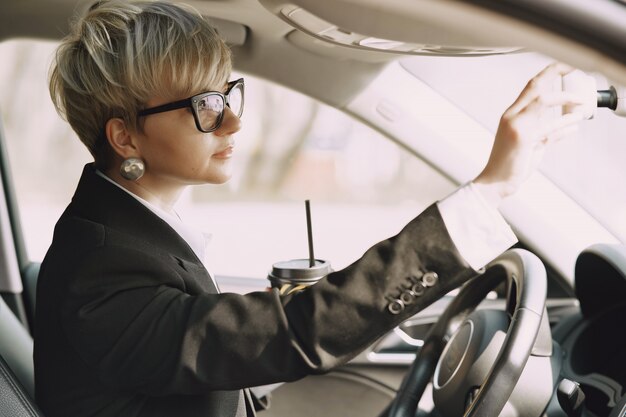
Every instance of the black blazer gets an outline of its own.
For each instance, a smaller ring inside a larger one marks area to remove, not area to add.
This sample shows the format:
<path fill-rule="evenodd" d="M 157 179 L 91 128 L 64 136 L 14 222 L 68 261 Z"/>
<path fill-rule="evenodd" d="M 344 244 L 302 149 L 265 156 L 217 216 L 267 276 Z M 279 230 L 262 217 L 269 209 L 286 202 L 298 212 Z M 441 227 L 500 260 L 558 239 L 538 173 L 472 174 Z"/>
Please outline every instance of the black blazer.
<path fill-rule="evenodd" d="M 56 225 L 53 242 L 42 264 L 38 285 L 34 352 L 37 401 L 48 417 L 98 416 L 244 416 L 253 414 L 242 388 L 294 380 L 309 374 L 322 373 L 347 361 L 385 333 L 470 278 L 474 274 L 452 244 L 435 204 L 411 222 L 397 235 L 372 247 L 355 263 L 297 294 L 280 297 L 277 290 L 247 294 L 217 293 L 208 274 L 189 246 L 173 229 L 135 199 L 97 175 L 92 164 L 86 165 L 75 195 Z M 438 281 L 404 307 L 397 301 L 400 295 L 426 272 L 437 272 Z"/>

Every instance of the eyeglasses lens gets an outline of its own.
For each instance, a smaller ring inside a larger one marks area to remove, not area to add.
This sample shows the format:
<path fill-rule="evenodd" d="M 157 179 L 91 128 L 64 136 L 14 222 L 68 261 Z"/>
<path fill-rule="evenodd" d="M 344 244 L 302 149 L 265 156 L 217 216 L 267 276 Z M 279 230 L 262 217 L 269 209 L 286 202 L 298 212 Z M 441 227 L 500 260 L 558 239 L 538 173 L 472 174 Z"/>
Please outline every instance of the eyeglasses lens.
<path fill-rule="evenodd" d="M 203 131 L 212 131 L 216 129 L 222 121 L 225 104 L 223 96 L 215 93 L 211 93 L 198 100 L 196 108 L 199 121 Z M 239 117 L 243 114 L 243 84 L 236 84 L 229 92 L 227 96 L 227 102 L 232 112 Z"/>
<path fill-rule="evenodd" d="M 209 131 L 214 129 L 221 118 L 224 107 L 224 102 L 221 96 L 217 95 L 209 95 L 199 101 L 197 107 L 198 118 L 203 129 Z"/>
<path fill-rule="evenodd" d="M 243 110 L 243 84 L 236 84 L 228 94 L 228 102 L 229 106 L 233 113 L 239 117 L 241 117 Z"/>

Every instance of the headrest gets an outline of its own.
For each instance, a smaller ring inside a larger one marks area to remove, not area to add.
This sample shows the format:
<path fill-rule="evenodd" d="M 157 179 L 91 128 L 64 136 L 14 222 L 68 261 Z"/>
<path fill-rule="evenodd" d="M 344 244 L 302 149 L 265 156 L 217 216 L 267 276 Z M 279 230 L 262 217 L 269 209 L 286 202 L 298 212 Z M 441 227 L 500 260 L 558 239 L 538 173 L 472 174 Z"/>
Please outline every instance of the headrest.
<path fill-rule="evenodd" d="M 575 283 L 576 295 L 580 302 L 581 309 L 584 316 L 590 317 L 619 305 L 626 305 L 626 245 L 618 244 L 595 244 L 584 250 L 577 258 L 575 269 Z"/>

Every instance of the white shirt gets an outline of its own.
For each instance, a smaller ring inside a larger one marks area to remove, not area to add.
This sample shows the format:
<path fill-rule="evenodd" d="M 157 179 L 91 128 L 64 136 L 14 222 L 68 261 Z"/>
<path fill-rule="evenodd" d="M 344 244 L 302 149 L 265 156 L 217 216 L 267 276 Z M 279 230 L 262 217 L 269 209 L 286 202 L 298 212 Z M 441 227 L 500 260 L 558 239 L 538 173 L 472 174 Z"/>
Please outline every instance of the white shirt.
<path fill-rule="evenodd" d="M 478 270 L 517 242 L 517 238 L 498 210 L 488 203 L 476 189 L 472 183 L 468 183 L 455 191 L 450 195 L 437 203 L 440 212 L 447 230 L 459 252 L 473 269 Z"/>

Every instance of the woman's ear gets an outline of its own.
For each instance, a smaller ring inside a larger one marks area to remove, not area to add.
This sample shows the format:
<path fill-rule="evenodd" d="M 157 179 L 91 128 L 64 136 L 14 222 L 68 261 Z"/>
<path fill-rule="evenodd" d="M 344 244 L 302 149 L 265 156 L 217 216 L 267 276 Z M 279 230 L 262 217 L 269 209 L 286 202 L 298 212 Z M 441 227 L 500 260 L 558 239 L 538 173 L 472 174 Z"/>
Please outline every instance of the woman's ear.
<path fill-rule="evenodd" d="M 132 158 L 130 157 L 140 158 L 141 156 L 138 148 L 136 144 L 136 140 L 126 125 L 125 121 L 121 118 L 111 118 L 106 122 L 105 131 L 107 140 L 112 150 L 123 159 Z"/>

